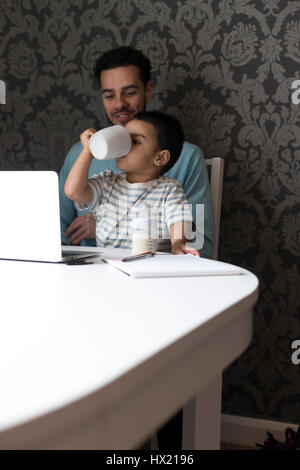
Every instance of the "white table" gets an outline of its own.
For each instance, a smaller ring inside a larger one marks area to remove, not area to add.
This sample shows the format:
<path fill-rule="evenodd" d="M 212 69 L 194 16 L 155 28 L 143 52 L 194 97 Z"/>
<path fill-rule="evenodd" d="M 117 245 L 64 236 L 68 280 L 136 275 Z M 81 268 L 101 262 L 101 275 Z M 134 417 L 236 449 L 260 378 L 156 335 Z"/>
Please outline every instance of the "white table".
<path fill-rule="evenodd" d="M 125 449 L 136 448 L 185 403 L 183 448 L 218 448 L 220 438 L 221 374 L 224 369 L 247 348 L 252 338 L 252 309 L 258 294 L 258 279 L 246 270 L 244 275 L 232 276 L 141 279 L 133 280 L 107 264 L 75 266 L 8 261 L 0 261 L 1 308 L 0 313 L 0 449 Z"/>

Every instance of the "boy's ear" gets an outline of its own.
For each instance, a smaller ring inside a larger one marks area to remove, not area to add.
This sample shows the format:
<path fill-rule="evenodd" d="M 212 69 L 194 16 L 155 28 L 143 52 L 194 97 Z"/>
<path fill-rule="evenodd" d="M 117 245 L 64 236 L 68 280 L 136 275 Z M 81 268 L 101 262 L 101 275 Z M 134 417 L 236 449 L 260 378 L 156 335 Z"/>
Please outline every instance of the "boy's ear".
<path fill-rule="evenodd" d="M 170 154 L 169 150 L 161 150 L 156 156 L 154 160 L 154 165 L 158 167 L 162 167 L 166 165 L 168 162 L 170 158 Z"/>

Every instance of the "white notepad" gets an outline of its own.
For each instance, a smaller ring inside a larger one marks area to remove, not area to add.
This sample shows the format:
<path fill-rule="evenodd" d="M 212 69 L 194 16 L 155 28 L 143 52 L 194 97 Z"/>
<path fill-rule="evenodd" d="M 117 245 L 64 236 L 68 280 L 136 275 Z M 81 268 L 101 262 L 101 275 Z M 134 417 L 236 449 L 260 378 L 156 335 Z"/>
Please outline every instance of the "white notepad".
<path fill-rule="evenodd" d="M 168 255 L 158 254 L 151 258 L 147 258 L 130 262 L 124 262 L 119 259 L 106 258 L 106 261 L 118 269 L 134 278 L 151 277 L 205 276 L 232 275 L 238 275 L 244 272 L 243 268 L 222 262 L 201 258 L 191 255 Z"/>

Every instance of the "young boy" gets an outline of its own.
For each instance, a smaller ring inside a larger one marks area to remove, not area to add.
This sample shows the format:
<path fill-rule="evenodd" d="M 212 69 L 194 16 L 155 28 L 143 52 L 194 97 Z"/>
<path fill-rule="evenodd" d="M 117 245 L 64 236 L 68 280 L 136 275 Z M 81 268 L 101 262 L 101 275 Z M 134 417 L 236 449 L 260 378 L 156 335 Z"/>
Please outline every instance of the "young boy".
<path fill-rule="evenodd" d="M 96 210 L 96 235 L 97 245 L 102 247 L 109 246 L 131 248 L 131 225 L 133 218 L 137 217 L 140 210 L 147 208 L 151 217 L 155 218 L 158 228 L 157 251 L 171 251 L 175 254 L 190 253 L 200 257 L 199 251 L 186 246 L 186 233 L 191 233 L 192 219 L 183 190 L 179 182 L 162 175 L 175 164 L 181 152 L 184 139 L 184 135 L 181 125 L 176 118 L 160 112 L 143 112 L 136 115 L 134 119 L 126 124 L 126 128 L 132 139 L 132 146 L 130 152 L 125 156 L 117 159 L 117 166 L 125 174 L 114 174 L 110 169 L 88 179 L 88 170 L 93 157 L 89 148 L 89 139 L 95 133 L 95 129 L 89 129 L 83 132 L 80 137 L 83 148 L 72 168 L 65 183 L 65 195 L 76 203 L 78 209 Z"/>

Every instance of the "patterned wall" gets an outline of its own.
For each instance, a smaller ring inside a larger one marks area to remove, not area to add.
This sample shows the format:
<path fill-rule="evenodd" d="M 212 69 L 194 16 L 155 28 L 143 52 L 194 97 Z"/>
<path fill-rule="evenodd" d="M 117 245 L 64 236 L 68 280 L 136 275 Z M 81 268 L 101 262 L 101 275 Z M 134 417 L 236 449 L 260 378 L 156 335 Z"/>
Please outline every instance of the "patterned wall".
<path fill-rule="evenodd" d="M 151 107 L 177 114 L 183 122 L 188 139 L 200 145 L 207 156 L 222 155 L 226 158 L 220 258 L 244 266 L 258 275 L 261 283 L 261 294 L 255 313 L 253 342 L 247 352 L 224 373 L 223 412 L 300 423 L 300 368 L 291 362 L 291 342 L 300 337 L 300 262 L 300 106 L 291 103 L 291 82 L 300 77 L 300 2 L 281 0 L 189 0 L 185 1 L 165 0 L 158 1 L 140 0 L 0 0 L 0 77 L 7 85 L 7 105 L 0 105 L 0 169 L 59 169 L 71 144 L 78 140 L 80 132 L 89 126 L 99 127 L 103 117 L 99 92 L 91 73 L 95 60 L 101 52 L 118 45 L 129 44 L 143 50 L 152 60 L 155 95 Z"/>

